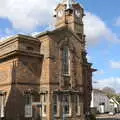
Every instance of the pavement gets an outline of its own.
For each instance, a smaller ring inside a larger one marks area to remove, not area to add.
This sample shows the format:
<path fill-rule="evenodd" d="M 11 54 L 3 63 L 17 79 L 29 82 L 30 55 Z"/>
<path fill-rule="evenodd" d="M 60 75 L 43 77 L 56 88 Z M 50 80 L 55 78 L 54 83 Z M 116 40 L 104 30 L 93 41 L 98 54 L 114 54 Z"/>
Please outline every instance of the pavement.
<path fill-rule="evenodd" d="M 96 118 L 96 120 L 120 120 L 120 118 Z"/>
<path fill-rule="evenodd" d="M 114 115 L 104 114 L 97 115 L 97 118 L 96 116 L 97 120 L 120 120 L 120 113 L 118 113 Z"/>

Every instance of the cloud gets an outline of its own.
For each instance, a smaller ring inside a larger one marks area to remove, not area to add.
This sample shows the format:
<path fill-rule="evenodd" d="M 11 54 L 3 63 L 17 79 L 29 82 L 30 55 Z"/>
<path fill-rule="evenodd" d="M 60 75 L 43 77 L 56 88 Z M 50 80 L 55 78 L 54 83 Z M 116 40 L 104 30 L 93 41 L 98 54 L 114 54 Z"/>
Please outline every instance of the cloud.
<path fill-rule="evenodd" d="M 11 36 L 5 36 L 0 38 L 0 42 L 2 42 L 9 38 L 13 36 L 14 35 L 9 35 Z"/>
<path fill-rule="evenodd" d="M 113 77 L 109 77 L 111 78 L 107 78 L 102 80 L 97 80 L 93 83 L 93 87 L 96 88 L 103 89 L 105 87 L 110 87 L 116 90 L 116 92 L 120 92 L 120 77 L 115 77 L 117 78 Z"/>
<path fill-rule="evenodd" d="M 39 34 L 41 33 L 39 32 L 33 32 L 30 34 L 33 38 L 34 37 Z"/>
<path fill-rule="evenodd" d="M 116 19 L 115 26 L 120 26 L 120 16 Z"/>
<path fill-rule="evenodd" d="M 86 56 L 88 61 L 90 61 L 88 62 L 92 61 L 92 57 L 87 54 L 87 56 Z"/>
<path fill-rule="evenodd" d="M 55 7 L 56 7 L 58 0 L 45 0 L 41 2 L 40 0 L 1 0 L 0 3 L 0 18 L 5 18 L 9 20 L 11 22 L 13 29 L 16 29 L 17 31 L 28 32 L 33 32 L 37 27 L 50 26 L 47 28 L 51 29 L 53 25 L 54 21 L 52 15 Z M 89 12 L 86 12 L 86 16 L 84 17 L 85 33 L 87 36 L 87 43 L 89 44 L 93 44 L 97 42 L 102 38 L 106 38 L 107 39 L 115 42 L 119 40 L 116 34 L 112 32 L 113 31 L 109 28 L 107 26 L 103 20 L 99 17 Z"/>
<path fill-rule="evenodd" d="M 13 30 L 9 28 L 5 28 L 4 31 L 5 34 L 10 35 L 14 33 L 14 31 Z"/>
<path fill-rule="evenodd" d="M 111 60 L 110 63 L 111 68 L 116 69 L 120 69 L 120 61 L 115 61 Z"/>
<path fill-rule="evenodd" d="M 95 72 L 94 75 L 103 75 L 105 73 L 104 70 L 99 70 Z"/>
<path fill-rule="evenodd" d="M 3 29 L 1 29 L 0 32 L 0 42 L 16 34 L 13 29 L 7 28 Z"/>
<path fill-rule="evenodd" d="M 56 2 L 55 0 L 46 0 L 42 1 L 38 0 L 3 0 L 1 1 L 0 2 L 0 18 L 5 18 L 9 20 L 12 24 L 13 28 L 24 31 L 33 31 L 36 27 L 41 26 L 47 25 L 52 23 L 52 17 L 53 9 L 55 8 Z"/>
<path fill-rule="evenodd" d="M 86 36 L 87 42 L 89 44 L 94 44 L 100 41 L 102 37 L 103 38 L 104 38 L 110 41 L 115 42 L 120 42 L 118 36 L 114 33 L 112 31 L 109 27 L 107 27 L 106 23 L 98 16 L 95 15 L 89 12 L 86 12 L 86 15 L 83 20 L 84 24 L 84 27 L 86 28 L 84 28 Z"/>

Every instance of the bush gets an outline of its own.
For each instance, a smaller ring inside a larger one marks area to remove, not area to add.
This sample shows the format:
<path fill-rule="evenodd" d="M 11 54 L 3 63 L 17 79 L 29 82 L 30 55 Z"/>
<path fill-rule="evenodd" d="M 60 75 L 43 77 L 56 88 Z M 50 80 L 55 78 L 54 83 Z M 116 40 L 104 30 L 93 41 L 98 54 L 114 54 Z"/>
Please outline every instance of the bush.
<path fill-rule="evenodd" d="M 96 120 L 96 115 L 94 114 L 90 114 L 92 115 L 89 115 L 90 120 Z"/>

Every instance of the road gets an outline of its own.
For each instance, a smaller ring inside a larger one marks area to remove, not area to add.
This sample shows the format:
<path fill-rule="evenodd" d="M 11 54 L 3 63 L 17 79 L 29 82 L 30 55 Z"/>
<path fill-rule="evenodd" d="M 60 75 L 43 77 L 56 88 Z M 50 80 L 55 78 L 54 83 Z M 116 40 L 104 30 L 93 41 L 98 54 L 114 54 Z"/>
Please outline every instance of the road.
<path fill-rule="evenodd" d="M 108 115 L 108 114 L 97 116 L 97 120 L 120 120 L 120 113 L 118 114 L 116 114 L 112 116 L 113 115 Z"/>
<path fill-rule="evenodd" d="M 97 118 L 97 120 L 120 120 L 120 118 Z"/>

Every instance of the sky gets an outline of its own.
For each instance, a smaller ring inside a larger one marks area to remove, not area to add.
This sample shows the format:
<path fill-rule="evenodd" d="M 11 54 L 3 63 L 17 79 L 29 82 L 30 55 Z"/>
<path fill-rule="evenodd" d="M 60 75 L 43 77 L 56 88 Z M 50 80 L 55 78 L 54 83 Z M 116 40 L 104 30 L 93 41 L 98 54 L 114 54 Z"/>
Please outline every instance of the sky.
<path fill-rule="evenodd" d="M 88 55 L 87 56 L 89 62 L 93 63 L 93 68 L 98 69 L 96 70 L 98 71 L 93 74 L 93 85 L 95 88 L 99 88 L 101 89 L 105 87 L 110 87 L 114 88 L 117 92 L 120 92 L 120 52 L 119 54 L 120 48 L 120 33 L 119 35 L 120 29 L 120 0 L 80 0 L 76 1 L 78 2 L 84 7 L 86 16 L 83 19 L 85 30 L 87 45 L 86 47 Z M 32 35 L 42 31 L 50 30 L 52 29 L 54 25 L 53 12 L 57 3 L 60 1 L 58 0 L 42 0 L 44 1 L 38 0 L 1 0 L 0 3 L 0 37 L 1 41 L 8 37 L 9 37 L 18 33 L 20 33 Z"/>

